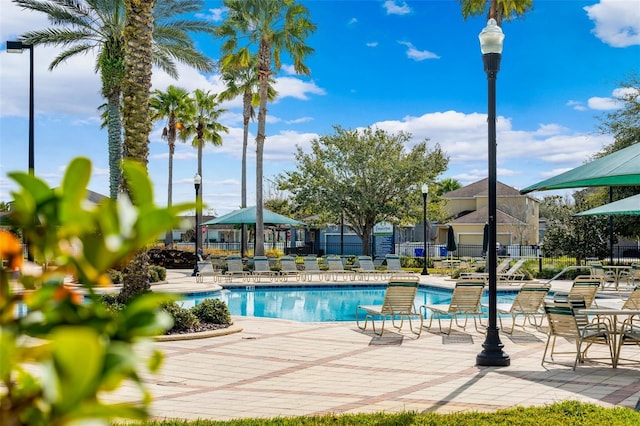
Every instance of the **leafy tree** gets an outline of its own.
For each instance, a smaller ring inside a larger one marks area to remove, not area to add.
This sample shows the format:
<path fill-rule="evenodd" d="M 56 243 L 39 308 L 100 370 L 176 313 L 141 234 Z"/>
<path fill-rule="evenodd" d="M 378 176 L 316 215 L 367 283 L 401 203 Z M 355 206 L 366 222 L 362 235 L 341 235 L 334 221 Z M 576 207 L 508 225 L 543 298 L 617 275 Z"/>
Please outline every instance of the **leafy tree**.
<path fill-rule="evenodd" d="M 188 99 L 189 93 L 184 89 L 170 85 L 165 92 L 158 90 L 154 90 L 150 103 L 153 121 L 167 119 L 163 128 L 162 137 L 167 140 L 169 149 L 168 180 L 168 207 L 172 207 L 172 188 L 173 158 L 175 150 L 175 143 L 178 131 L 184 127 L 179 118 L 185 115 L 188 103 Z M 165 240 L 165 247 L 169 248 L 173 248 L 173 234 L 171 230 L 166 233 Z"/>
<path fill-rule="evenodd" d="M 420 188 L 422 183 L 433 183 L 436 177 L 446 170 L 448 159 L 437 144 L 431 151 L 427 147 L 427 141 L 419 142 L 408 151 L 404 147 L 411 139 L 411 135 L 403 132 L 392 134 L 380 129 L 346 130 L 335 126 L 335 133 L 312 141 L 310 154 L 305 154 L 299 146 L 296 154 L 297 170 L 280 174 L 276 180 L 280 189 L 290 191 L 294 206 L 305 206 L 304 214 L 315 214 L 325 223 L 336 223 L 343 212 L 345 220 L 362 240 L 364 253 L 369 254 L 369 241 L 375 224 L 383 220 L 398 224 L 405 220 L 416 221 L 421 215 L 422 197 Z"/>
<path fill-rule="evenodd" d="M 482 15 L 487 12 L 487 20 L 492 18 L 496 20 L 497 24 L 501 26 L 503 21 L 512 19 L 525 13 L 529 10 L 533 8 L 533 0 L 459 0 L 462 6 L 463 17 Z"/>
<path fill-rule="evenodd" d="M 35 45 L 56 45 L 64 48 L 48 67 L 52 70 L 71 57 L 91 51 L 97 51 L 96 71 L 100 73 L 102 84 L 101 92 L 107 101 L 107 117 L 110 187 L 110 198 L 116 198 L 120 181 L 120 163 L 122 156 L 122 124 L 120 107 L 122 88 L 122 80 L 125 74 L 124 28 L 127 17 L 124 0 L 59 0 L 55 1 L 43 0 L 12 0 L 20 7 L 49 15 L 52 28 L 27 32 L 20 37 L 21 41 Z M 202 0 L 158 0 L 153 23 L 153 63 L 175 78 L 179 77 L 174 63 L 177 61 L 187 64 L 199 70 L 210 71 L 213 67 L 213 62 L 197 51 L 194 46 L 189 34 L 196 32 L 212 33 L 214 27 L 210 22 L 192 17 L 188 19 L 176 19 L 176 16 L 201 10 L 204 4 Z"/>
<path fill-rule="evenodd" d="M 579 266 L 586 257 L 594 257 L 601 258 L 606 256 L 608 252 L 608 237 L 606 227 L 606 219 L 599 217 L 575 217 L 574 214 L 592 207 L 593 203 L 592 191 L 586 190 L 574 194 L 575 204 L 570 204 L 567 199 L 557 196 L 546 197 L 542 200 L 540 210 L 543 217 L 547 218 L 547 229 L 542 239 L 545 255 L 550 256 L 559 256 L 566 255 L 575 257 Z"/>
<path fill-rule="evenodd" d="M 249 122 L 255 118 L 255 106 L 259 106 L 259 97 L 258 93 L 259 85 L 257 62 L 257 56 L 253 55 L 249 62 L 249 66 L 240 66 L 230 63 L 224 66 L 222 78 L 226 85 L 227 89 L 219 94 L 220 100 L 229 100 L 242 95 L 243 103 L 243 139 L 241 181 L 241 208 L 247 207 L 247 186 L 246 182 L 247 168 L 246 164 L 249 126 Z M 246 224 L 242 224 L 242 231 L 241 252 L 244 256 L 246 252 Z M 270 84 L 267 93 L 270 101 L 274 100 L 276 96 L 276 91 Z"/>
<path fill-rule="evenodd" d="M 217 30 L 217 34 L 226 40 L 222 46 L 221 64 L 224 70 L 230 64 L 246 67 L 250 65 L 252 55 L 251 48 L 257 49 L 259 90 L 259 104 L 256 157 L 256 232 L 255 255 L 264 255 L 263 192 L 263 155 L 266 136 L 266 120 L 269 82 L 271 75 L 281 67 L 281 55 L 287 52 L 292 58 L 295 70 L 298 74 L 309 75 L 309 70 L 303 61 L 314 50 L 305 44 L 308 36 L 315 31 L 316 27 L 309 19 L 308 9 L 294 0 L 224 0 L 224 4 L 229 10 L 227 17 Z M 238 43 L 246 41 L 247 45 L 240 47 Z"/>

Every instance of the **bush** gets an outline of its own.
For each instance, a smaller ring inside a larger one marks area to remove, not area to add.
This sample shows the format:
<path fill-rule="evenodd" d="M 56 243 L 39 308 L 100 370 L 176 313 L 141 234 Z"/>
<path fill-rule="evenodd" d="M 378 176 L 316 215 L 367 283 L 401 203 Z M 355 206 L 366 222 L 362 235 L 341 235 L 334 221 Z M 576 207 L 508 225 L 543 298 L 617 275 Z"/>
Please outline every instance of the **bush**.
<path fill-rule="evenodd" d="M 166 279 L 166 268 L 158 265 L 151 265 L 151 269 L 155 270 L 158 276 L 160 282 L 161 281 L 165 281 Z"/>
<path fill-rule="evenodd" d="M 118 312 L 123 311 L 126 307 L 126 305 L 121 303 L 117 294 L 105 294 L 100 296 L 100 300 L 104 303 L 107 308 L 108 312 Z"/>
<path fill-rule="evenodd" d="M 123 280 L 122 272 L 118 270 L 109 270 L 109 276 L 113 284 L 121 284 Z"/>
<path fill-rule="evenodd" d="M 230 313 L 226 304 L 222 301 L 218 299 L 206 299 L 191 309 L 194 315 L 201 321 L 206 323 L 231 325 L 232 323 Z"/>
<path fill-rule="evenodd" d="M 173 317 L 174 321 L 173 327 L 168 330 L 166 334 L 185 332 L 189 332 L 199 326 L 199 319 L 188 309 L 182 308 L 178 303 L 174 302 L 163 305 L 162 309 L 168 313 Z"/>
<path fill-rule="evenodd" d="M 148 272 L 149 282 L 151 283 L 155 283 L 159 281 L 159 278 L 158 273 L 155 269 L 151 268 L 149 268 Z"/>

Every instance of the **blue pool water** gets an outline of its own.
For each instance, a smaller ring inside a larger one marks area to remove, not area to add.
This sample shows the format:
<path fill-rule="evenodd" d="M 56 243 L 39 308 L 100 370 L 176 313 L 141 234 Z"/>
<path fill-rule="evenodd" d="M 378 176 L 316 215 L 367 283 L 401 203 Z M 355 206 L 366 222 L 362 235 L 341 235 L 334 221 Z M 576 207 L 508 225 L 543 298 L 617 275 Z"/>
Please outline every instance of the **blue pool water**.
<path fill-rule="evenodd" d="M 304 322 L 345 321 L 355 321 L 355 309 L 357 305 L 377 305 L 382 304 L 386 287 L 382 285 L 367 286 L 305 287 L 294 286 L 261 287 L 235 288 L 209 294 L 196 294 L 186 295 L 182 302 L 185 308 L 192 307 L 207 298 L 218 298 L 225 302 L 229 308 L 231 315 L 285 319 Z M 425 287 L 421 286 L 417 292 L 415 303 L 416 307 L 425 304 L 449 304 L 452 294 L 451 290 L 434 287 Z M 498 303 L 511 303 L 517 294 L 513 292 L 498 292 Z M 482 304 L 488 304 L 486 293 L 482 300 Z"/>

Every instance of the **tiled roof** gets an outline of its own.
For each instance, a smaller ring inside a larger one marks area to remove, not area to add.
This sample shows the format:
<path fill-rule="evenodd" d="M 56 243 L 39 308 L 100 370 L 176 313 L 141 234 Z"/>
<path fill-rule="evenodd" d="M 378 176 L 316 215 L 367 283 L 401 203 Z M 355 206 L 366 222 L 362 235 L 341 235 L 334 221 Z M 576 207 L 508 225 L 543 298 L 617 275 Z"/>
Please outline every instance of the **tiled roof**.
<path fill-rule="evenodd" d="M 447 199 L 474 198 L 479 196 L 484 197 L 488 196 L 488 178 L 486 178 L 468 185 L 453 191 L 443 194 L 443 198 Z M 518 190 L 512 187 L 497 181 L 496 186 L 497 196 L 521 196 Z"/>
<path fill-rule="evenodd" d="M 456 218 L 448 223 L 455 224 L 483 224 L 487 222 L 488 216 L 488 207 L 484 207 L 480 209 L 469 213 L 463 216 Z M 500 210 L 497 210 L 497 224 L 513 224 L 522 225 L 525 223 L 520 220 Z"/>

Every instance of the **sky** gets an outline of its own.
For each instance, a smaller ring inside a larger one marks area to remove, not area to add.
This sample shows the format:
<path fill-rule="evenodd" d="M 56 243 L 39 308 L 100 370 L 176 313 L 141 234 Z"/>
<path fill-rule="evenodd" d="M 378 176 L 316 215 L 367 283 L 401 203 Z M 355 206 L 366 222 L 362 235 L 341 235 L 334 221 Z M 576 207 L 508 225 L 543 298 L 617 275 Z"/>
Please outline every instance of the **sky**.
<path fill-rule="evenodd" d="M 298 0 L 307 6 L 317 29 L 307 42 L 316 51 L 305 60 L 311 76 L 295 76 L 291 60 L 284 55 L 282 68 L 275 76 L 278 98 L 268 108 L 264 162 L 265 189 L 277 174 L 294 169 L 296 145 L 308 152 L 311 140 L 334 132 L 334 125 L 349 129 L 373 126 L 392 132 L 405 131 L 413 136 L 406 148 L 427 138 L 431 147 L 438 143 L 450 158 L 448 170 L 438 178 L 453 178 L 465 185 L 487 177 L 487 83 L 477 36 L 486 24 L 486 16 L 463 19 L 458 0 Z M 521 189 L 584 163 L 614 139 L 598 132 L 599 118 L 619 107 L 614 98 L 632 72 L 640 72 L 640 0 L 533 0 L 534 9 L 518 19 L 502 24 L 505 35 L 501 66 L 497 79 L 497 180 Z M 109 194 L 107 136 L 96 108 L 102 104 L 99 76 L 95 74 L 95 55 L 80 55 L 49 71 L 49 65 L 59 50 L 55 47 L 36 46 L 34 53 L 35 129 L 35 174 L 57 187 L 71 158 L 85 156 L 93 161 L 93 176 L 88 188 L 102 194 Z M 0 201 L 9 201 L 16 184 L 7 177 L 8 171 L 28 169 L 28 122 L 29 54 L 7 54 L 6 43 L 26 31 L 50 27 L 44 14 L 22 10 L 9 0 L 0 0 Z M 240 207 L 242 138 L 241 98 L 222 104 L 227 111 L 219 120 L 230 129 L 221 146 L 204 147 L 202 192 L 206 214 L 221 215 Z M 197 168 L 197 151 L 190 145 L 177 143 L 174 160 L 173 203 L 195 199 L 193 181 Z M 156 204 L 167 204 L 168 148 L 160 133 L 164 122 L 157 122 L 150 137 L 149 173 L 153 182 Z M 218 73 L 201 73 L 178 64 L 180 77 L 177 81 L 155 68 L 151 88 L 163 90 L 171 84 L 190 90 L 201 89 L 218 93 L 224 89 Z M 250 124 L 248 159 L 248 205 L 255 205 L 255 139 L 257 122 Z M 218 23 L 227 15 L 221 1 L 207 1 L 199 17 Z M 215 60 L 219 58 L 221 40 L 196 35 L 196 47 Z M 550 193 L 534 193 L 538 198 Z"/>

